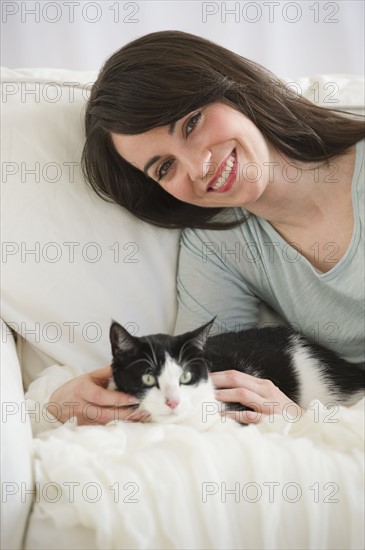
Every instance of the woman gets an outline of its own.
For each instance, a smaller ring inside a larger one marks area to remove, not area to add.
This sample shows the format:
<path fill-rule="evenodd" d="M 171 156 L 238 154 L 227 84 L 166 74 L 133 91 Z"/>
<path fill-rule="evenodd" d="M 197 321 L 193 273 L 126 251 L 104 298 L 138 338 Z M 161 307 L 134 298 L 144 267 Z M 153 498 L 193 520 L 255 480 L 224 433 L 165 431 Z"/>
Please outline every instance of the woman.
<path fill-rule="evenodd" d="M 167 31 L 149 34 L 126 45 L 106 62 L 92 90 L 86 111 L 86 142 L 83 154 L 83 168 L 86 177 L 98 194 L 116 202 L 150 223 L 169 228 L 183 228 L 178 276 L 179 306 L 176 333 L 193 328 L 217 315 L 219 330 L 237 329 L 258 322 L 260 303 L 266 304 L 306 335 L 331 348 L 351 362 L 364 362 L 363 304 L 364 300 L 364 209 L 360 205 L 364 198 L 363 121 L 351 116 L 321 108 L 287 89 L 283 83 L 261 67 L 207 40 L 183 32 Z M 218 399 L 255 404 L 256 412 L 248 411 L 240 416 L 241 422 L 256 422 L 265 414 L 282 410 L 290 400 L 270 382 L 232 371 L 212 374 Z M 62 407 L 62 422 L 68 418 L 66 403 L 78 400 L 80 407 L 75 411 L 80 423 L 86 422 L 81 413 L 83 404 L 90 402 L 102 406 L 102 423 L 115 418 L 115 393 L 106 390 L 110 366 L 65 383 L 50 398 Z M 129 396 L 118 395 L 118 406 L 127 405 Z M 130 415 L 130 409 L 120 409 L 120 419 Z M 142 414 L 136 412 L 135 419 L 140 421 Z"/>

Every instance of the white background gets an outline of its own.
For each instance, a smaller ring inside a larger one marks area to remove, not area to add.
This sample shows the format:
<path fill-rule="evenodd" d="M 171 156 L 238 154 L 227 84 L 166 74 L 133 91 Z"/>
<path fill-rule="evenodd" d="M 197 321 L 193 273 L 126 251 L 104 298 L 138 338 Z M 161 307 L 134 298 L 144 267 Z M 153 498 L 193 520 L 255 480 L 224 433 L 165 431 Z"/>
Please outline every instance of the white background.
<path fill-rule="evenodd" d="M 1 1 L 1 65 L 12 68 L 41 67 L 79 69 L 98 69 L 107 58 L 124 44 L 146 33 L 168 29 L 182 30 L 208 38 L 267 67 L 279 76 L 295 77 L 329 73 L 364 74 L 364 0 L 319 1 L 303 0 L 296 2 L 272 0 L 234 2 L 168 1 L 101 1 L 67 0 L 61 1 Z"/>

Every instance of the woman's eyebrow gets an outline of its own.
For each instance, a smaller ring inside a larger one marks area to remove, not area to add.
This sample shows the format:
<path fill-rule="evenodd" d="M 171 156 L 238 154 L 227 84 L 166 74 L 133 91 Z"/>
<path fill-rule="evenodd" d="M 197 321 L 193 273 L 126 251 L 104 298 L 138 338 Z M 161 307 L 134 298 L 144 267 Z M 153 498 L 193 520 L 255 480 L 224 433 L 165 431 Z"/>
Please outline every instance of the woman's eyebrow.
<path fill-rule="evenodd" d="M 148 160 L 144 167 L 143 172 L 146 175 L 148 175 L 147 172 L 150 167 L 156 162 L 161 159 L 161 158 L 162 157 L 157 155 Z M 169 124 L 168 131 L 169 135 L 173 135 L 174 132 L 176 127 L 176 122 L 178 121 L 173 121 L 173 122 Z"/>
<path fill-rule="evenodd" d="M 148 175 L 147 172 L 150 167 L 156 162 L 161 159 L 161 156 L 155 156 L 148 160 L 144 167 L 143 172 L 146 175 Z"/>

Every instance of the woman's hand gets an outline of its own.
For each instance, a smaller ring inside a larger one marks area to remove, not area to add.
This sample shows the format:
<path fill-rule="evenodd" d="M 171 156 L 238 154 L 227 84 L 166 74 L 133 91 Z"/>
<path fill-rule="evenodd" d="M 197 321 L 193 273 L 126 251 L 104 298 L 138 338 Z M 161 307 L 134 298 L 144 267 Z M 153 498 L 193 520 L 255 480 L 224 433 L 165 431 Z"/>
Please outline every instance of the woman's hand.
<path fill-rule="evenodd" d="M 240 403 L 254 410 L 251 411 L 223 411 L 221 414 L 245 424 L 254 423 L 258 423 L 270 414 L 284 414 L 288 417 L 296 417 L 301 415 L 303 411 L 300 407 L 286 396 L 274 383 L 269 380 L 256 377 L 234 370 L 229 370 L 220 372 L 211 373 L 210 377 L 216 389 L 216 399 L 223 402 L 233 402 Z"/>
<path fill-rule="evenodd" d="M 105 367 L 71 379 L 55 390 L 51 395 L 47 409 L 57 420 L 63 423 L 73 417 L 77 417 L 77 425 L 100 424 L 106 424 L 112 420 L 136 421 L 147 420 L 147 413 L 135 408 L 139 401 L 127 394 L 117 391 L 106 389 L 110 381 L 112 374 L 111 366 Z"/>

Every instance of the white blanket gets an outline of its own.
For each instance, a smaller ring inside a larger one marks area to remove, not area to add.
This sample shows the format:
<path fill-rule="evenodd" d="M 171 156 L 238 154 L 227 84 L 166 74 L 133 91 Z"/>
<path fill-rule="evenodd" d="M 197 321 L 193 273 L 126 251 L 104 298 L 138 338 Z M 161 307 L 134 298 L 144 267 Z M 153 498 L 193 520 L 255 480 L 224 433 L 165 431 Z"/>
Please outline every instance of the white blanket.
<path fill-rule="evenodd" d="M 34 441 L 35 472 L 38 491 L 30 531 L 34 540 L 34 525 L 53 521 L 60 532 L 82 526 L 93 540 L 93 547 L 103 549 L 346 549 L 364 549 L 364 399 L 353 407 L 330 411 L 316 400 L 299 420 L 291 421 L 290 417 L 274 416 L 255 426 L 237 428 L 231 421 L 217 424 L 215 428 L 202 432 L 186 426 L 120 423 L 105 426 L 75 427 L 70 423 L 39 435 Z M 53 532 L 48 540 L 38 541 L 38 548 L 72 548 Z"/>

